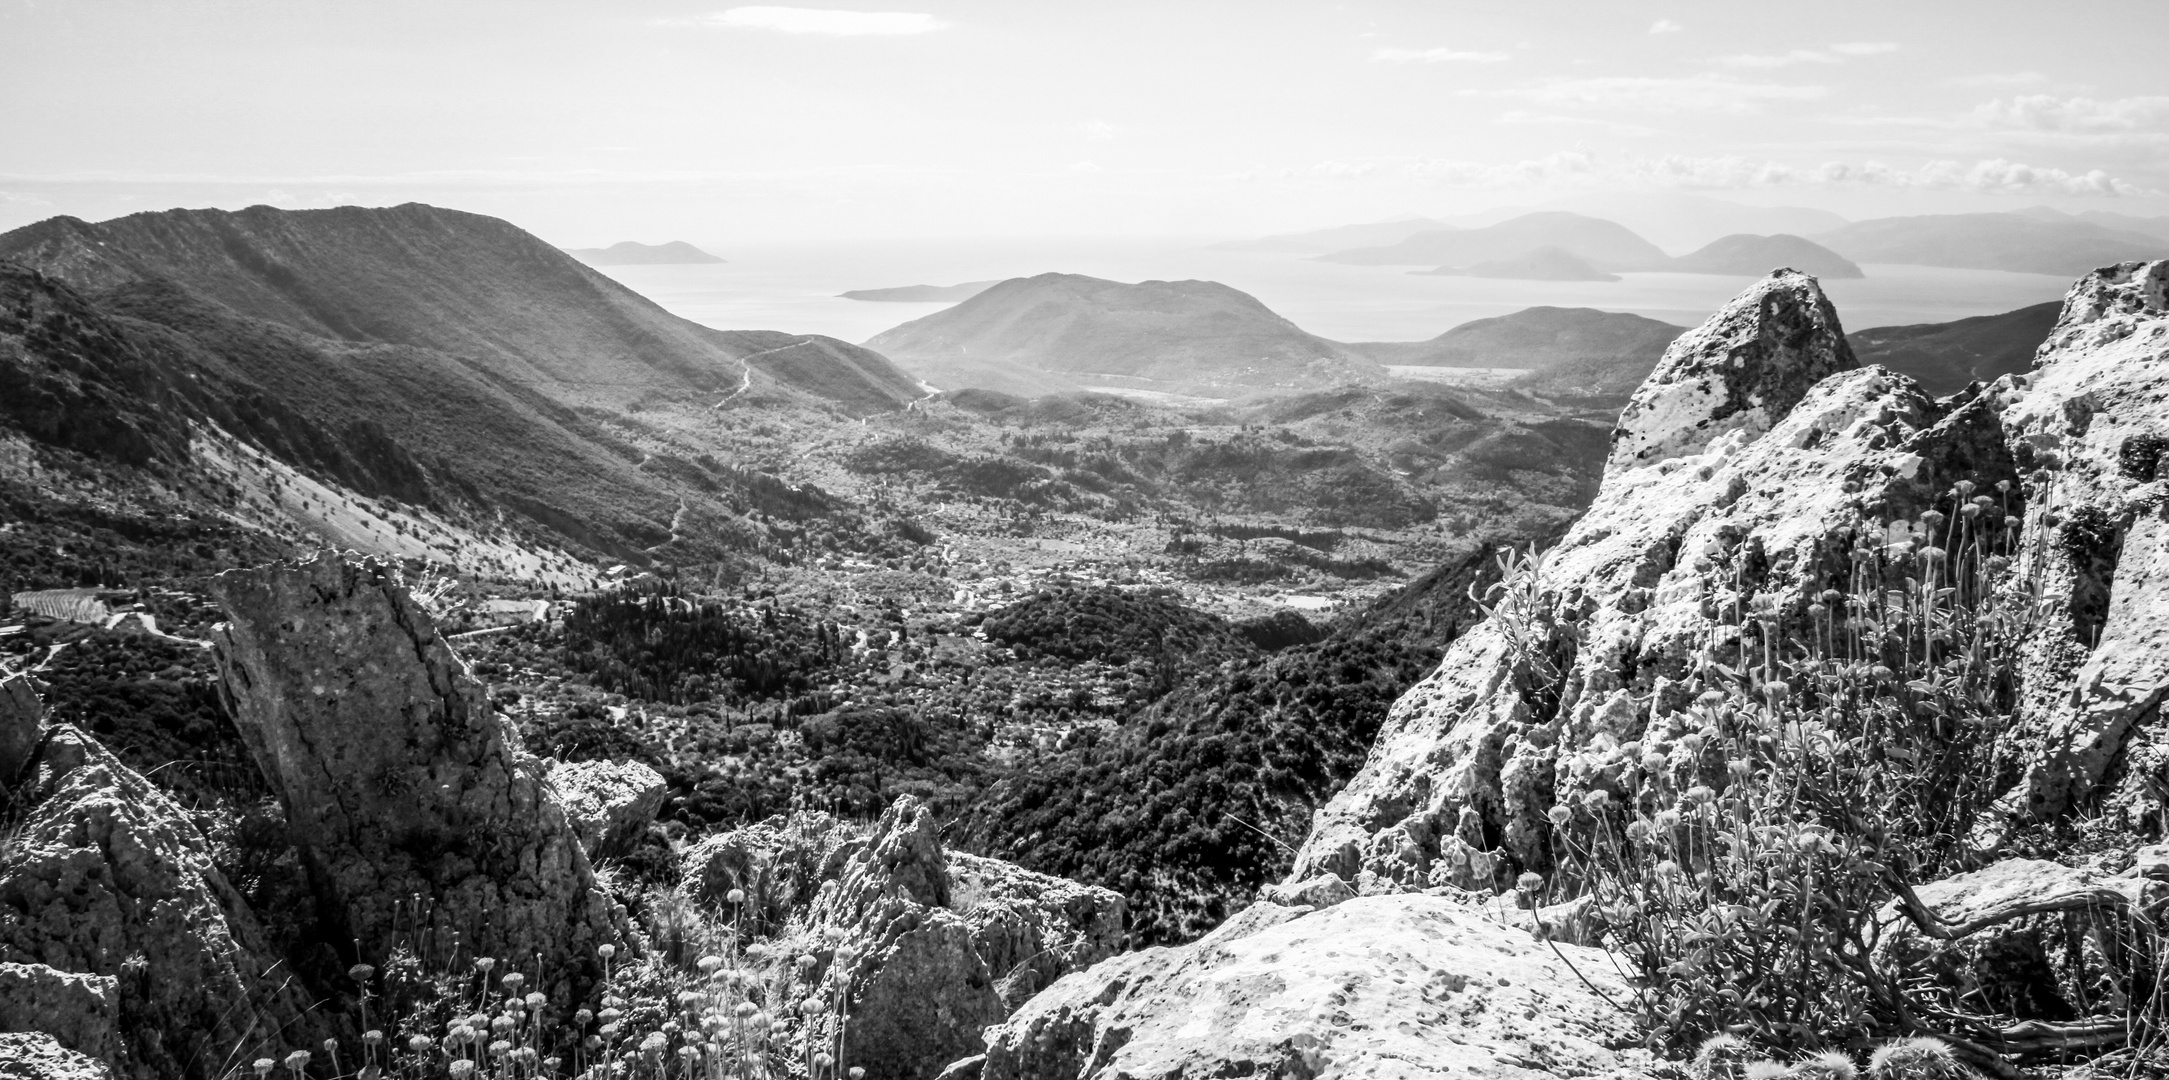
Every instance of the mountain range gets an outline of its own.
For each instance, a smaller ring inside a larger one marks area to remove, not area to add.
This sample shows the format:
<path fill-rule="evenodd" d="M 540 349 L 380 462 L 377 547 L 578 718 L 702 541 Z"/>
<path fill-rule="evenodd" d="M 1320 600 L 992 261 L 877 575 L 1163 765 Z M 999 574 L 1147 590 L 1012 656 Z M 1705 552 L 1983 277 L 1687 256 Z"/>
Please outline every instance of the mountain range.
<path fill-rule="evenodd" d="M 952 302 L 968 299 L 998 283 L 998 281 L 978 281 L 945 286 L 919 285 L 848 291 L 838 294 L 842 298 L 861 301 L 888 302 Z"/>
<path fill-rule="evenodd" d="M 1552 247 L 1565 249 L 1602 272 L 1660 270 L 1671 260 L 1662 250 L 1614 222 L 1561 211 L 1547 211 L 1523 215 L 1494 225 L 1471 229 L 1437 229 L 1419 232 L 1393 243 L 1340 250 L 1314 257 L 1320 261 L 1357 265 L 1431 265 L 1457 267 L 1519 257 L 1537 248 Z"/>
<path fill-rule="evenodd" d="M 698 264 L 719 264 L 727 261 L 682 241 L 671 241 L 656 246 L 625 240 L 606 248 L 566 249 L 567 253 L 595 266 Z"/>
<path fill-rule="evenodd" d="M 2116 262 L 2157 257 L 2169 240 L 2078 219 L 2048 220 L 2022 213 L 1976 213 L 1882 218 L 1862 221 L 1813 237 L 1818 242 L 1860 262 L 1905 264 L 2071 276 Z"/>

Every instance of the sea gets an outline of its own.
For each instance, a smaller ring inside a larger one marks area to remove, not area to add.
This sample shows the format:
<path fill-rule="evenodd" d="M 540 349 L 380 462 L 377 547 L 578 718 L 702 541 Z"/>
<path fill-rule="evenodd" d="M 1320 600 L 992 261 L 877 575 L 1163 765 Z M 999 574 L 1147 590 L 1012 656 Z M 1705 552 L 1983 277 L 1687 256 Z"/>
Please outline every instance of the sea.
<path fill-rule="evenodd" d="M 1679 273 L 1632 273 L 1617 282 L 1538 282 L 1416 275 L 1410 267 L 1370 267 L 1324 263 L 1297 254 L 1219 250 L 1206 242 L 1055 239 L 708 248 L 729 261 L 719 264 L 598 268 L 675 314 L 717 329 L 758 329 L 817 334 L 858 342 L 951 305 L 944 303 L 874 302 L 841 299 L 842 291 L 1000 279 L 1058 271 L 1127 282 L 1195 279 L 1215 281 L 1243 290 L 1309 332 L 1338 341 L 1411 341 L 1428 339 L 1462 323 L 1544 305 L 1628 312 L 1685 326 L 1695 325 L 1752 282 L 1753 278 Z M 1869 263 L 1863 279 L 1824 281 L 1846 329 L 1937 322 L 1998 313 L 2061 298 L 2073 279 L 2063 276 Z"/>

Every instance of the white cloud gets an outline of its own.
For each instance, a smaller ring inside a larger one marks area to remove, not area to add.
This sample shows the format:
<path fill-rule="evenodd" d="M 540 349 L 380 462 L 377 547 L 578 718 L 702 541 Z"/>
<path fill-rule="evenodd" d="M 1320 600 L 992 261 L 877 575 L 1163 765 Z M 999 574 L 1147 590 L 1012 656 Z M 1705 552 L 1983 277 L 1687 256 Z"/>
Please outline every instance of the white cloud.
<path fill-rule="evenodd" d="M 1652 35 L 1659 35 L 1682 32 L 1684 25 L 1669 19 L 1659 19 L 1650 26 L 1648 33 Z"/>
<path fill-rule="evenodd" d="M 1096 119 L 1083 125 L 1082 130 L 1086 138 L 1095 141 L 1105 141 L 1114 139 L 1121 134 L 1121 128 L 1104 120 Z"/>
<path fill-rule="evenodd" d="M 1716 62 L 1727 67 L 1757 69 L 1778 68 L 1807 63 L 1831 65 L 1845 63 L 1847 58 L 1882 54 L 1897 51 L 1898 45 L 1888 42 L 1858 42 L 1834 44 L 1822 50 L 1797 49 L 1781 54 L 1744 54 L 1721 57 Z"/>
<path fill-rule="evenodd" d="M 2169 96 L 2156 95 L 2104 100 L 2082 97 L 2058 97 L 2051 95 L 2023 95 L 1992 101 L 1975 109 L 1970 118 L 1976 123 L 1995 128 L 2094 135 L 2169 131 Z"/>
<path fill-rule="evenodd" d="M 1445 161 L 1421 158 L 1384 162 L 1323 161 L 1310 169 L 1313 176 L 1348 180 L 1372 175 L 1421 181 L 1449 188 L 1504 189 L 1555 188 L 1582 189 L 1686 189 L 1727 190 L 1792 187 L 1863 187 L 1948 190 L 2021 195 L 2130 196 L 2162 194 L 2096 170 L 2077 172 L 1998 159 L 1976 161 L 1934 160 L 1909 168 L 1875 162 L 1826 162 L 1811 167 L 1734 155 L 1603 156 L 1581 149 L 1508 163 Z"/>
<path fill-rule="evenodd" d="M 744 6 L 689 20 L 697 24 L 724 28 L 769 30 L 786 33 L 847 36 L 919 34 L 941 29 L 946 25 L 929 14 L 904 12 L 869 12 L 776 6 Z"/>
<path fill-rule="evenodd" d="M 1511 97 L 1547 104 L 1591 105 L 1642 111 L 1724 113 L 1737 114 L 1751 112 L 1768 102 L 1816 100 L 1827 95 L 1827 87 L 1744 82 L 1716 75 L 1683 77 L 1601 77 L 1581 79 L 1551 79 L 1516 88 L 1488 92 L 1489 96 Z"/>
<path fill-rule="evenodd" d="M 1082 173 L 1097 173 L 1105 171 L 1102 167 L 1093 161 L 1086 160 L 1076 162 L 1069 166 L 1070 171 Z"/>
<path fill-rule="evenodd" d="M 1462 51 L 1441 47 L 1427 49 L 1383 48 L 1374 51 L 1371 60 L 1379 62 L 1406 63 L 1414 62 L 1431 63 L 1449 62 L 1500 63 L 1510 59 L 1509 53 Z"/>

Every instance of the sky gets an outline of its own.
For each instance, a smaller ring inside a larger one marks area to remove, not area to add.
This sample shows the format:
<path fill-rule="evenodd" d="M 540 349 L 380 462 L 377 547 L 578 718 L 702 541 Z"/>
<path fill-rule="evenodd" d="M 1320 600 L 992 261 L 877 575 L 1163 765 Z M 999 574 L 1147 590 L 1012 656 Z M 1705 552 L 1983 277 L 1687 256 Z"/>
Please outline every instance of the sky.
<path fill-rule="evenodd" d="M 503 216 L 566 247 L 681 238 L 722 245 L 1045 236 L 1245 236 L 1415 213 L 1447 216 L 1606 192 L 1684 192 L 1754 203 L 1817 206 L 1853 217 L 2049 206 L 2169 215 L 2169 4 L 2148 0 L 2071 5 L 1996 2 L 1674 3 L 874 0 L 865 6 L 751 6 L 666 0 L 158 0 L 0 0 L 0 229 L 63 213 L 93 220 L 171 206 L 394 204 L 413 199 Z"/>

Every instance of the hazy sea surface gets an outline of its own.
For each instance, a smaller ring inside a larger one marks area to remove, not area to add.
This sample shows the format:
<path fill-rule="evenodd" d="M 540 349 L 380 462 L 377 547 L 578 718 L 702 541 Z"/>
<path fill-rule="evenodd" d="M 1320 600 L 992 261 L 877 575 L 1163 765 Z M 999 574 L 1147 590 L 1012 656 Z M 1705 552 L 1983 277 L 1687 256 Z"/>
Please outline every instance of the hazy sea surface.
<path fill-rule="evenodd" d="M 1536 282 L 1412 275 L 1409 267 L 1363 267 L 1324 263 L 1289 254 L 1217 251 L 1198 243 L 1048 240 L 1000 242 L 938 242 L 711 250 L 730 261 L 719 265 L 601 267 L 606 273 L 679 315 L 718 329 L 762 329 L 821 334 L 857 342 L 950 304 L 851 301 L 835 295 L 847 290 L 999 279 L 1059 271 L 1124 281 L 1206 279 L 1246 291 L 1309 332 L 1341 341 L 1400 341 L 1428 339 L 1460 323 L 1544 305 L 1620 310 L 1683 325 L 1695 324 L 1752 282 L 1753 278 L 1667 273 L 1627 274 L 1621 282 Z M 1824 282 L 1848 330 L 1994 314 L 2062 297 L 2072 280 L 2063 276 L 1868 264 L 1865 279 Z"/>

